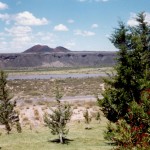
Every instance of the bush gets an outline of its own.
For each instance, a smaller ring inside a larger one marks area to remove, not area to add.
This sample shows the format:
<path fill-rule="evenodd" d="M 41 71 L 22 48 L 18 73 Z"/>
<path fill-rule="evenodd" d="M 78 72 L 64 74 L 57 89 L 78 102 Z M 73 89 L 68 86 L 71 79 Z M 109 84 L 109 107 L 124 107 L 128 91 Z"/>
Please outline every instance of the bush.
<path fill-rule="evenodd" d="M 129 124 L 123 119 L 119 119 L 116 124 L 111 125 L 113 124 L 108 124 L 107 127 L 107 131 L 103 132 L 105 133 L 105 139 L 114 142 L 112 143 L 117 143 L 117 147 L 116 150 L 123 150 L 121 149 L 128 150 L 132 149 L 141 150 L 148 150 L 148 148 L 150 148 L 149 141 L 150 143 L 150 134 L 146 132 L 145 134 L 143 131 L 143 127 L 142 123 L 140 126 L 133 126 Z"/>

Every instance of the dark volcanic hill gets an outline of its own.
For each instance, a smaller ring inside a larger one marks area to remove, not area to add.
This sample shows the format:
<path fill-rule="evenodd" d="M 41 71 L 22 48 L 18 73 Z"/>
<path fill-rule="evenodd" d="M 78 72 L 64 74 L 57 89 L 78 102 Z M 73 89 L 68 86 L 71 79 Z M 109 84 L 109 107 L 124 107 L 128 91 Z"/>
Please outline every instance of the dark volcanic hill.
<path fill-rule="evenodd" d="M 53 49 L 53 52 L 67 52 L 71 51 L 61 46 L 58 46 L 60 47 L 55 47 L 57 48 Z"/>
<path fill-rule="evenodd" d="M 43 45 L 36 45 L 24 51 L 23 53 L 38 53 L 51 52 L 53 51 L 53 49 L 45 45 L 41 46 Z"/>
<path fill-rule="evenodd" d="M 36 45 L 24 51 L 23 53 L 38 53 L 53 52 L 68 52 L 71 51 L 65 48 L 60 46 L 55 48 L 51 48 L 45 45 Z"/>

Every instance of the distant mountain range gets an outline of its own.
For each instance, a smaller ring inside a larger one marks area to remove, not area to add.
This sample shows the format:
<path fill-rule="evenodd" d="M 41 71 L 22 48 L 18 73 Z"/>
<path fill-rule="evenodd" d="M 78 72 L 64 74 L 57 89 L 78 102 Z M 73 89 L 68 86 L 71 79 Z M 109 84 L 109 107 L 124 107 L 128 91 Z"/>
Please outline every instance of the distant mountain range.
<path fill-rule="evenodd" d="M 15 68 L 13 69 L 24 68 L 28 68 L 32 67 L 36 68 L 47 67 L 87 67 L 106 66 L 112 66 L 116 63 L 115 58 L 117 57 L 116 52 L 104 51 L 71 51 L 65 48 L 60 46 L 55 48 L 51 48 L 45 45 L 36 45 L 20 53 L 18 53 L 0 54 L 0 68 L 8 69 Z"/>
<path fill-rule="evenodd" d="M 23 53 L 38 53 L 53 52 L 68 52 L 71 50 L 68 50 L 68 49 L 61 46 L 59 46 L 55 48 L 51 48 L 46 45 L 36 45 L 24 51 Z"/>

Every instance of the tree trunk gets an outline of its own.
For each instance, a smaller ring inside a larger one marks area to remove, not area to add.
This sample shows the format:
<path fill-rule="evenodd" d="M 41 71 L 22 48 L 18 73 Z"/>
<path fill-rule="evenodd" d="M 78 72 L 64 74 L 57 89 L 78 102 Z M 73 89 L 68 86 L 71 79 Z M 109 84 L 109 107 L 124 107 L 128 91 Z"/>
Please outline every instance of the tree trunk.
<path fill-rule="evenodd" d="M 8 135 L 11 130 L 11 128 L 9 124 L 9 123 L 7 123 L 6 122 L 5 127 Z"/>
<path fill-rule="evenodd" d="M 63 136 L 61 132 L 59 135 L 60 143 L 63 144 L 64 143 L 63 138 Z"/>

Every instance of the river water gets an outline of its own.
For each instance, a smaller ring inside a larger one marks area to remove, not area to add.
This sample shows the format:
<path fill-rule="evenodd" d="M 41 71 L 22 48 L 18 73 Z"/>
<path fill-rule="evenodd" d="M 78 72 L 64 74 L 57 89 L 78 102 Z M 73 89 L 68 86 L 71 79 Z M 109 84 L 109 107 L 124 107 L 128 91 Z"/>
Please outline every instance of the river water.
<path fill-rule="evenodd" d="M 10 75 L 8 76 L 8 80 L 13 80 L 18 79 L 23 80 L 27 79 L 25 80 L 38 79 L 58 79 L 73 78 L 84 78 L 93 77 L 97 77 L 102 76 L 100 77 L 105 77 L 108 75 L 104 73 L 99 73 L 101 74 L 54 74 L 38 75 Z"/>

